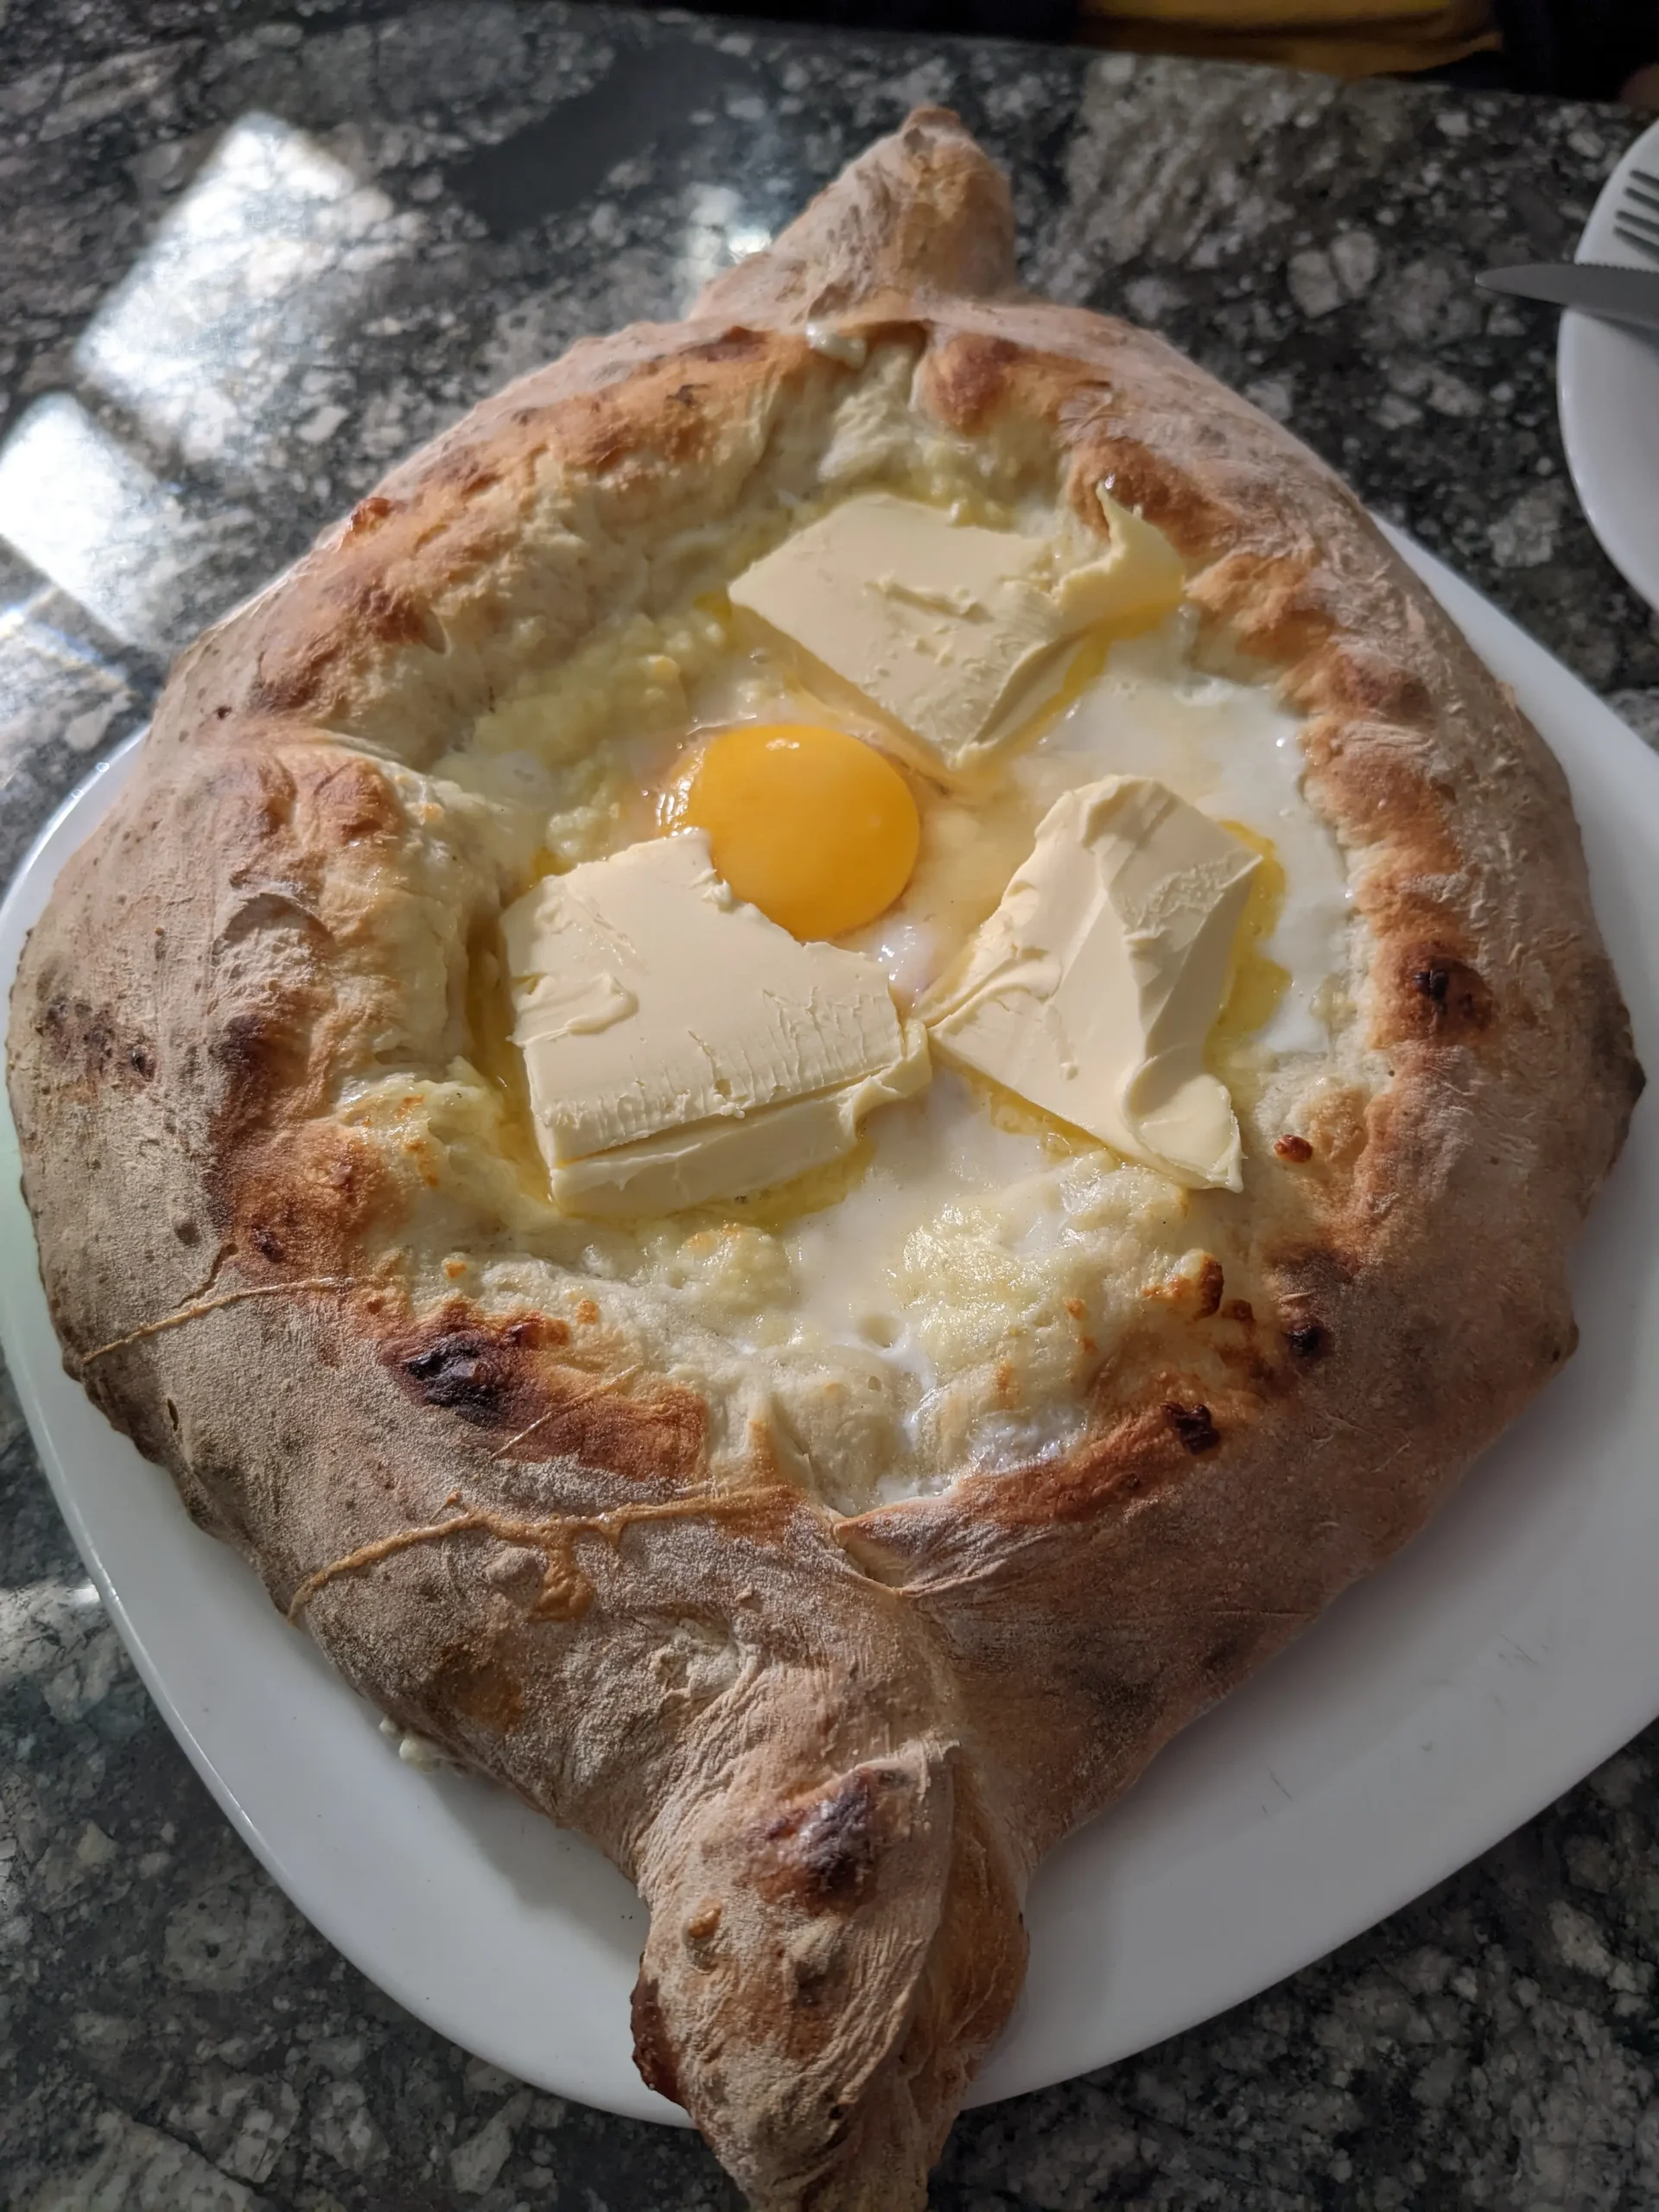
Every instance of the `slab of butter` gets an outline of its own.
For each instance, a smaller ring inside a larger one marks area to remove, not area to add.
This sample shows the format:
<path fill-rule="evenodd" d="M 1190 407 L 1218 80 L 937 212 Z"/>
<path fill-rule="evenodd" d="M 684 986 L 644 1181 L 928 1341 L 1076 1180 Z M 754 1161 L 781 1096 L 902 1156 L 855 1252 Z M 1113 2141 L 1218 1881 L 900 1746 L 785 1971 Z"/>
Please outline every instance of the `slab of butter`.
<path fill-rule="evenodd" d="M 1049 539 L 952 523 L 945 512 L 880 492 L 848 499 L 745 571 L 730 587 L 731 601 L 809 657 L 808 677 L 825 672 L 913 742 L 919 766 L 957 778 L 969 774 L 1019 725 L 1020 701 L 1065 642 L 1102 622 L 1138 628 L 1161 618 L 1179 601 L 1185 575 L 1179 557 L 1161 532 L 1099 491 L 1111 537 L 1098 558 L 1069 567 Z"/>
<path fill-rule="evenodd" d="M 764 1188 L 837 1157 L 855 1144 L 863 1116 L 877 1104 L 914 1094 L 930 1077 L 925 1030 L 899 1020 L 883 970 L 869 958 L 823 943 L 803 944 L 734 895 L 712 868 L 706 833 L 692 830 L 635 846 L 543 880 L 505 912 L 502 923 L 515 1014 L 514 1040 L 524 1052 L 532 1113 L 556 1198 L 572 1211 L 612 1215 L 655 1213 Z"/>
<path fill-rule="evenodd" d="M 1128 776 L 1108 778 L 1064 794 L 1040 822 L 1032 855 L 1012 879 L 999 907 L 919 1007 L 939 1056 L 992 1077 L 1028 1101 L 1187 1186 L 1241 1188 L 1239 1134 L 1227 1088 L 1204 1068 L 1205 1045 L 1227 992 L 1232 951 L 1257 858 L 1238 840 L 1158 781 Z"/>

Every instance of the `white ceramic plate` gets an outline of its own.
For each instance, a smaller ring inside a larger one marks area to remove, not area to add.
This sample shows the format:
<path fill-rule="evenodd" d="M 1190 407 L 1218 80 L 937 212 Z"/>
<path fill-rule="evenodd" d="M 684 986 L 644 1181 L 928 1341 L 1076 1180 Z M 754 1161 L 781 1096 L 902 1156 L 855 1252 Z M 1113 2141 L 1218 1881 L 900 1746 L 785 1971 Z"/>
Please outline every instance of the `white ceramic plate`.
<path fill-rule="evenodd" d="M 1572 478 L 1584 512 L 1606 552 L 1630 584 L 1651 604 L 1659 607 L 1659 334 L 1625 328 L 1567 310 L 1561 317 L 1558 351 L 1559 407 L 1562 435 Z M 1579 245 L 1577 259 L 1659 270 L 1659 264 L 1615 238 L 1613 225 L 1632 169 L 1659 175 L 1659 123 L 1629 149 L 1600 194 Z"/>
<path fill-rule="evenodd" d="M 1479 1466 L 1431 1532 L 1168 1751 L 1125 1804 L 1071 1840 L 1040 1870 L 1031 1900 L 1032 1967 L 1020 2012 L 975 2093 L 988 2101 L 1103 2064 L 1216 2013 L 1319 1956 L 1445 1877 L 1574 1783 L 1659 1712 L 1659 1275 L 1651 1261 L 1659 1205 L 1659 1093 L 1651 1093 L 1576 1258 L 1582 1347 L 1562 1376 Z M 372 1713 L 275 1612 L 242 1564 L 188 1522 L 165 1478 L 108 1428 L 61 1370 L 38 1282 L 9 1122 L 0 1135 L 0 1328 L 29 1421 L 64 1515 L 153 1696 L 227 1815 L 298 1906 L 367 1974 L 432 2026 L 523 2079 L 607 2108 L 668 2120 L 681 2115 L 643 2088 L 630 2063 L 627 2002 L 645 1918 L 628 1885 L 594 1853 L 489 1786 L 450 1772 L 426 1779 L 395 1758 Z M 1427 555 L 1403 547 L 1492 668 L 1512 684 L 1567 767 L 1592 862 L 1599 910 L 1649 1066 L 1659 1066 L 1659 759 L 1545 652 Z M 0 914 L 0 988 L 61 860 L 106 809 L 130 764 L 118 758 L 58 817 Z"/>

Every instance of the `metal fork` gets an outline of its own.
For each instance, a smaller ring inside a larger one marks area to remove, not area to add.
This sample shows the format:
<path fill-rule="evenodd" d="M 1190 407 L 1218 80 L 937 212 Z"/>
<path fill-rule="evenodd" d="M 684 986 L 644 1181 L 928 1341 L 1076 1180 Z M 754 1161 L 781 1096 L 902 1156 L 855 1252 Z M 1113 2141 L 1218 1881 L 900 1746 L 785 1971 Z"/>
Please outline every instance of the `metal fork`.
<path fill-rule="evenodd" d="M 1659 175 L 1635 169 L 1631 174 L 1625 197 L 1616 215 L 1615 235 L 1622 241 L 1659 261 Z"/>

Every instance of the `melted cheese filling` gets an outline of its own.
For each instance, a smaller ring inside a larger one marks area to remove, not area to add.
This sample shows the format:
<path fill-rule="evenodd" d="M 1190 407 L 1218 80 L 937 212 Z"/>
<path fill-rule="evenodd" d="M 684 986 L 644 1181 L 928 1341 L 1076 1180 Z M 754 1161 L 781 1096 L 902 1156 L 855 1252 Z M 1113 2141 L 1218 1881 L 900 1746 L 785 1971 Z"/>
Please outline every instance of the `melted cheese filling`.
<path fill-rule="evenodd" d="M 1041 817 L 1059 795 L 1116 772 L 1155 776 L 1266 856 L 1229 1001 L 1211 1039 L 1211 1060 L 1238 1082 L 1290 1055 L 1324 1052 L 1344 989 L 1350 892 L 1340 852 L 1301 791 L 1298 722 L 1264 687 L 1205 673 L 1192 665 L 1192 618 L 1180 614 L 1074 672 L 1071 696 L 1038 738 L 1013 756 L 996 786 L 969 797 L 922 785 L 920 858 L 904 893 L 885 916 L 839 943 L 876 959 L 907 1012 L 996 906 Z M 601 1270 L 672 1291 L 741 1348 L 788 1340 L 873 1352 L 907 1370 L 925 1392 L 953 1362 L 950 1329 L 929 1319 L 940 1297 L 927 1274 L 941 1248 L 986 1239 L 1025 1266 L 1066 1246 L 1068 1194 L 1155 1179 L 1008 1095 L 938 1064 L 923 1095 L 871 1115 L 851 1163 L 721 1209 L 734 1231 L 717 1268 L 707 1258 L 720 1226 L 701 1211 L 605 1229 Z M 601 777 L 582 764 L 579 802 L 560 809 L 557 780 L 524 759 L 493 762 L 497 788 L 513 774 L 548 805 L 547 849 L 570 862 L 620 849 L 675 822 L 674 776 L 688 745 L 678 732 L 607 747 Z M 690 694 L 692 731 L 826 715 L 768 656 L 723 654 Z M 999 1264 L 982 1261 L 984 1303 L 995 1306 Z M 969 1306 L 977 1294 L 971 1281 L 950 1294 Z"/>
<path fill-rule="evenodd" d="M 479 1216 L 499 1222 L 496 1249 L 447 1277 L 499 1302 L 526 1299 L 573 1313 L 595 1301 L 633 1363 L 691 1380 L 711 1404 L 713 1452 L 739 1456 L 755 1418 L 802 1452 L 802 1478 L 839 1510 L 934 1486 L 965 1465 L 1007 1468 L 1065 1449 L 1085 1421 L 1090 1385 L 1148 1297 L 1172 1298 L 1208 1252 L 1246 1252 L 1253 1177 L 1281 1122 L 1256 1103 L 1311 1094 L 1332 1071 L 1350 1011 L 1350 890 L 1342 852 L 1303 791 L 1300 724 L 1268 684 L 1230 679 L 1195 664 L 1196 617 L 1185 607 L 1129 639 L 1084 636 L 1041 709 L 969 785 L 930 776 L 844 696 L 827 700 L 781 644 L 742 632 L 720 598 L 612 629 L 582 665 L 499 707 L 430 772 L 442 804 L 512 821 L 519 851 L 533 822 L 541 839 L 523 886 L 678 827 L 701 752 L 717 734 L 745 726 L 807 723 L 849 731 L 893 757 L 916 801 L 921 833 L 914 872 L 887 912 L 836 943 L 878 963 L 906 1017 L 995 910 L 1057 798 L 1113 775 L 1159 780 L 1259 853 L 1224 1010 L 1209 1038 L 1205 1063 L 1230 1089 L 1243 1135 L 1243 1192 L 1185 1189 L 937 1056 L 926 1090 L 870 1113 L 852 1153 L 779 1187 L 653 1217 L 593 1221 L 559 1209 L 537 1149 L 499 954 L 482 947 L 473 963 L 474 1064 L 457 1063 L 448 1081 L 364 1081 L 345 1103 L 350 1118 L 398 1132 L 416 1128 L 438 1161 L 434 1190 L 454 1188 L 457 1247 L 476 1252 Z"/>

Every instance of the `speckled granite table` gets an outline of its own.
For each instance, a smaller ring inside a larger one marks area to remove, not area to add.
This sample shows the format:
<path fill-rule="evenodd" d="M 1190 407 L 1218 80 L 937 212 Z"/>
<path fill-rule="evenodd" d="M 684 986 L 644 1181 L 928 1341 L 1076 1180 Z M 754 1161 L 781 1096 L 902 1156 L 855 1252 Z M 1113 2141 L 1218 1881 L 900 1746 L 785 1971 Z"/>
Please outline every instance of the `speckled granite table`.
<path fill-rule="evenodd" d="M 0 875 L 10 874 L 50 806 L 144 715 L 172 649 L 282 563 L 393 458 L 500 382 L 588 330 L 676 310 L 710 271 L 756 244 L 864 141 L 923 99 L 956 104 L 1014 173 L 1028 273 L 1043 288 L 1150 321 L 1287 422 L 1659 739 L 1659 626 L 1599 556 L 1565 484 L 1554 426 L 1550 323 L 1471 292 L 1473 267 L 1563 253 L 1636 124 L 1610 111 L 998 46 L 767 37 L 682 19 L 465 0 L 409 10 L 348 0 L 0 0 Z M 0 2205 L 22 2212 L 411 2211 L 689 2212 L 734 2201 L 696 2141 L 536 2094 L 427 2032 L 338 1960 L 266 1880 L 207 1798 L 141 1690 L 73 1556 L 0 1376 Z M 1274 2212 L 1310 2206 L 1631 2212 L 1659 2202 L 1653 1982 L 1659 1961 L 1659 1733 L 1651 1733 L 1480 1864 L 1338 1955 L 1222 2019 L 1112 2071 L 969 2117 L 953 2137 L 933 2197 L 953 2212 L 1154 2206 Z"/>

